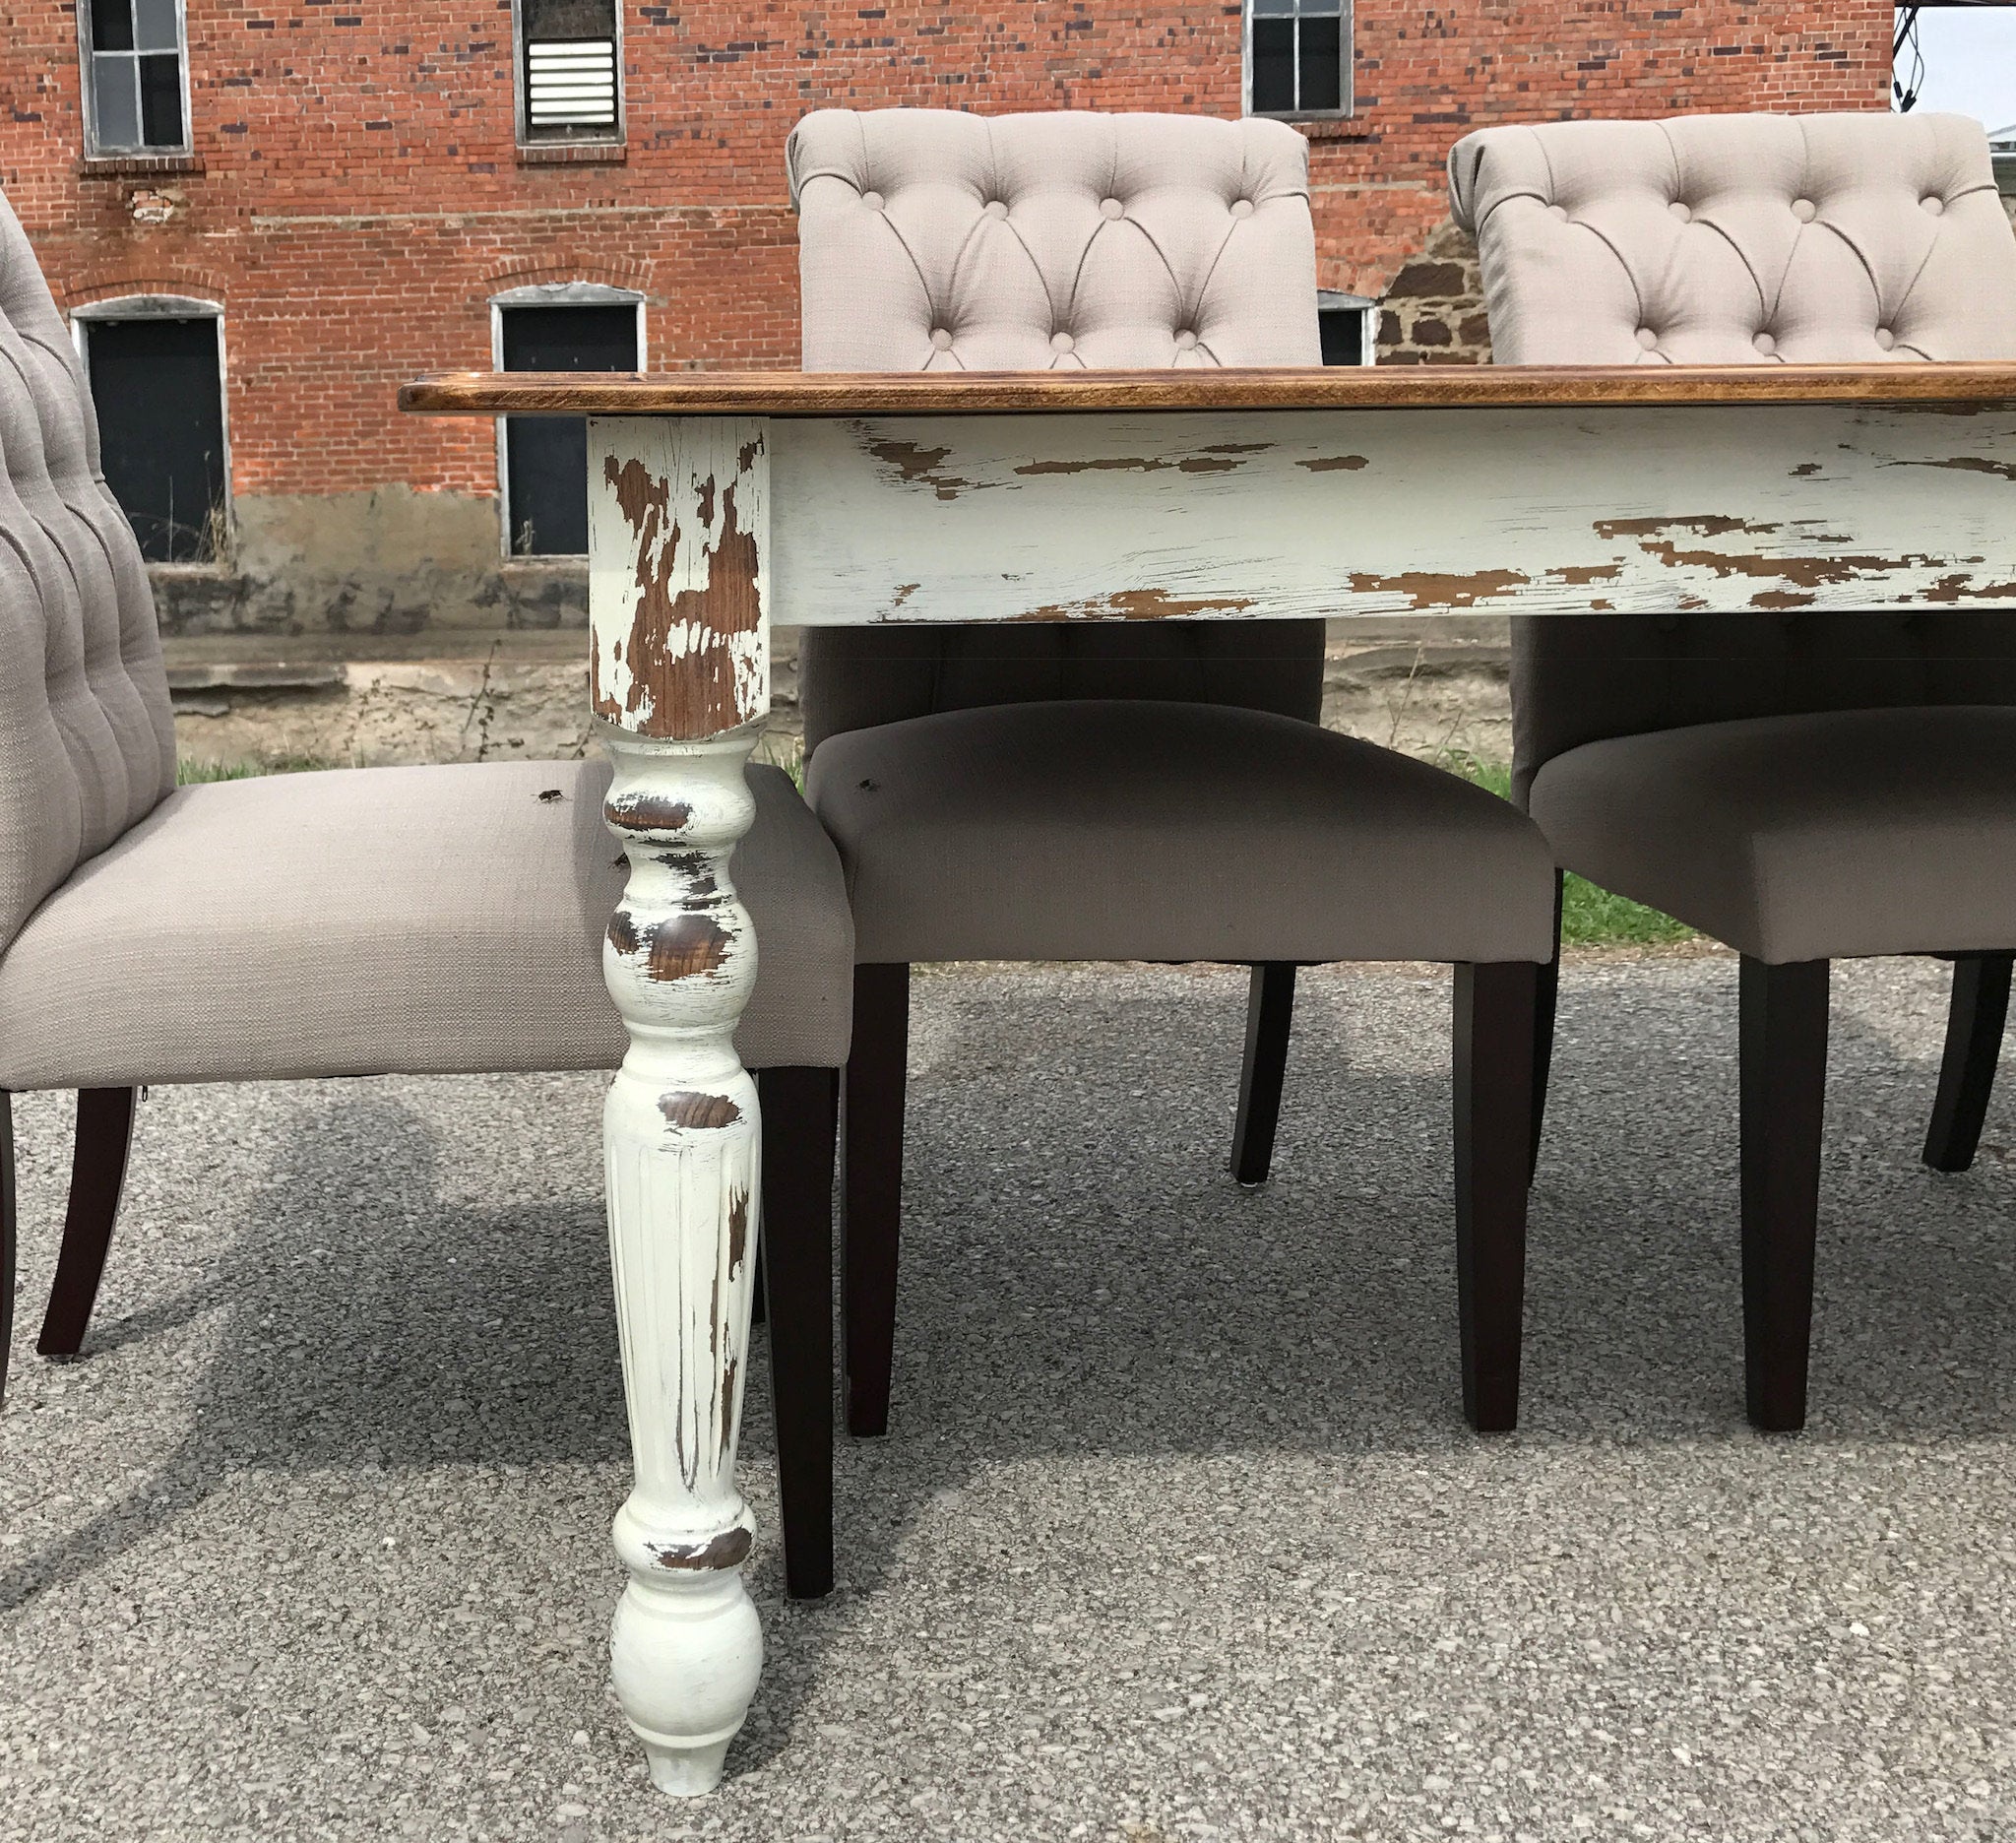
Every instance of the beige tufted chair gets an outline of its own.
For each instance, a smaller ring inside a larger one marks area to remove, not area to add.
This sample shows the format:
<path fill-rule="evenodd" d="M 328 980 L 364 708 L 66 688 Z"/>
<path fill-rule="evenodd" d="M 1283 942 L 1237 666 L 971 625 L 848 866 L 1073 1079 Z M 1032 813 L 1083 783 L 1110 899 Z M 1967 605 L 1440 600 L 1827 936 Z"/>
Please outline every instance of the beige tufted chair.
<path fill-rule="evenodd" d="M 846 1076 L 847 1412 L 857 1433 L 886 1430 L 892 1367 L 910 964 L 957 959 L 1227 961 L 1256 966 L 1232 1166 L 1243 1181 L 1266 1176 L 1296 962 L 1398 958 L 1459 961 L 1459 1259 L 1466 1407 L 1479 1428 L 1510 1427 L 1516 1406 L 1525 1180 L 1489 1149 L 1527 1115 L 1526 1074 L 1497 1052 L 1513 1016 L 1525 1017 L 1547 934 L 1548 867 L 1538 834 L 1501 802 L 1425 765 L 1320 729 L 1322 624 L 1194 623 L 813 631 L 801 657 L 810 801 L 841 847 L 858 934 L 854 1048 Z M 898 110 L 812 113 L 791 134 L 788 161 L 799 215 L 806 368 L 871 370 L 1315 365 L 1319 360 L 1305 142 L 1281 123 L 1140 115 L 976 115 Z"/>
<path fill-rule="evenodd" d="M 1668 614 L 1514 620 L 1515 787 L 1566 867 L 1675 916 L 1740 950 L 1742 1252 L 1749 1418 L 1762 1429 L 1796 1430 L 1805 1410 L 1831 958 L 1942 951 L 1957 960 L 1946 1058 L 1924 1158 L 1948 1172 L 1971 1163 L 1988 1099 L 2016 946 L 2016 629 L 2008 612 L 1833 613 L 1821 609 L 1776 614 Z M 1875 114 L 1567 124 L 1486 130 L 1460 142 L 1450 159 L 1454 210 L 1478 233 L 1495 354 L 1501 362 L 1878 362 L 2016 358 L 2016 240 L 1999 207 L 1981 126 L 1958 117 Z M 1544 981 L 1536 1055 L 1540 1094 L 1551 1047 L 1553 981 Z"/>
<path fill-rule="evenodd" d="M 151 591 L 133 534 L 97 471 L 95 422 L 72 348 L 18 221 L 0 199 L 0 1385 L 10 1343 L 17 1233 L 10 1090 L 80 1089 L 72 1188 L 53 1293 L 38 1347 L 51 1355 L 80 1349 L 98 1288 L 125 1172 L 137 1089 L 144 1084 L 615 1066 L 627 1039 L 601 980 L 601 939 L 624 878 L 599 812 L 610 770 L 601 762 L 528 762 L 350 770 L 175 788 L 173 727 Z M 737 1040 L 766 1088 L 766 1224 L 774 1280 L 788 1307 L 827 1279 L 835 1076 L 848 1051 L 852 932 L 834 849 L 783 772 L 753 768 L 758 819 L 736 858 L 736 881 L 763 933 L 764 977 Z M 823 1591 L 830 1578 L 831 1337 L 825 1310 L 780 1328 L 780 1456 L 792 1591 Z"/>

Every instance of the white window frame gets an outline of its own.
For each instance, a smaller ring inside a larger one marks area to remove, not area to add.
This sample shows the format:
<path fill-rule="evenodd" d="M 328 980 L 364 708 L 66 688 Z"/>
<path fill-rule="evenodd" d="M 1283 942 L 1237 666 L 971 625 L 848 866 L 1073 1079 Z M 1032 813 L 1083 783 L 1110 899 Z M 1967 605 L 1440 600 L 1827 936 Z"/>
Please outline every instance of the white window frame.
<path fill-rule="evenodd" d="M 1241 0 L 1242 114 L 1289 121 L 1340 120 L 1350 118 L 1354 110 L 1354 0 L 1340 0 L 1340 106 L 1333 109 L 1255 110 L 1252 99 L 1253 66 L 1252 44 L 1254 20 L 1253 0 Z M 1275 14 L 1261 17 L 1299 19 L 1300 7 L 1298 0 L 1292 13 Z M 1299 70 L 1299 53 L 1295 62 Z"/>
<path fill-rule="evenodd" d="M 1370 366 L 1376 363 L 1379 303 L 1375 300 L 1341 291 L 1318 288 L 1317 293 L 1318 313 L 1357 311 L 1361 321 L 1359 366 Z"/>
<path fill-rule="evenodd" d="M 182 136 L 179 146 L 170 147 L 158 145 L 112 146 L 103 143 L 99 134 L 92 37 L 90 0 L 76 0 L 79 44 L 81 93 L 86 124 L 86 155 L 92 159 L 139 159 L 187 156 L 193 152 L 193 140 L 186 0 L 174 0 L 177 32 L 176 53 L 180 77 Z"/>
<path fill-rule="evenodd" d="M 512 308 L 580 305 L 634 305 L 636 316 L 637 370 L 642 374 L 648 367 L 646 297 L 642 291 L 594 283 L 577 282 L 517 286 L 489 297 L 493 372 L 502 372 L 504 364 L 503 340 L 504 313 Z M 586 560 L 570 555 L 522 555 L 513 550 L 511 535 L 507 417 L 495 417 L 495 446 L 500 554 L 506 564 L 540 567 Z"/>
<path fill-rule="evenodd" d="M 615 107 L 615 123 L 608 131 L 593 135 L 533 137 L 529 118 L 528 58 L 523 0 L 512 0 L 514 116 L 516 145 L 521 150 L 613 147 L 625 146 L 627 126 L 627 86 L 624 79 L 624 0 L 613 0 Z"/>
<path fill-rule="evenodd" d="M 229 570 L 236 536 L 224 309 L 220 301 L 199 297 L 145 293 L 109 297 L 79 305 L 69 311 L 70 334 L 88 384 L 90 380 L 90 350 L 87 329 L 91 324 L 147 319 L 215 319 L 217 326 L 220 426 L 222 433 L 223 529 L 220 552 L 210 558 L 178 563 L 148 562 L 149 571 L 214 573 Z"/>

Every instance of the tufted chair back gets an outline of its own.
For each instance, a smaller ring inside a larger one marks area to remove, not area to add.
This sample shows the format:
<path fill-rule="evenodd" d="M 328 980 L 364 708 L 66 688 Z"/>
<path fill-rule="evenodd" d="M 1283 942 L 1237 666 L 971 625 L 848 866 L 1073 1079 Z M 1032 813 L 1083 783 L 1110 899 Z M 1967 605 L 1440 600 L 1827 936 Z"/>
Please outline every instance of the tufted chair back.
<path fill-rule="evenodd" d="M 2016 239 L 1998 204 L 1984 131 L 1966 117 L 1846 115 L 1706 116 L 1660 122 L 1580 122 L 1487 129 L 1460 141 L 1450 159 L 1452 210 L 1479 238 L 1495 359 L 1507 363 L 1737 363 L 2016 358 Z M 1522 802 L 1538 769 L 1555 754 L 1604 737 L 1741 718 L 1906 705 L 2016 702 L 2016 630 L 2006 613 L 1807 612 L 1635 614 L 1513 619 L 1514 794 Z"/>
<path fill-rule="evenodd" d="M 802 119 L 789 137 L 787 162 L 799 219 L 803 363 L 807 370 L 901 371 L 1319 364 L 1313 233 L 1307 199 L 1307 143 L 1290 127 L 1268 120 L 1061 112 L 988 117 L 950 111 L 899 109 L 869 112 L 820 110 Z M 808 630 L 800 659 L 807 751 L 830 733 L 945 710 L 1059 697 L 1160 697 L 1266 709 L 1314 721 L 1321 709 L 1322 623 L 1160 622 L 1007 629 L 987 625 Z"/>
<path fill-rule="evenodd" d="M 1492 128 L 1464 137 L 1449 157 L 1452 212 L 1478 237 L 1494 357 L 1503 364 L 1853 362 L 2016 358 L 2016 240 L 1999 203 L 1984 133 L 1978 121 L 1948 114 L 1706 115 L 1646 122 L 1580 121 Z"/>
<path fill-rule="evenodd" d="M 174 783 L 173 729 L 152 595 L 131 529 L 99 474 L 95 420 L 75 352 L 16 215 L 0 197 L 0 951 L 11 941 L 30 912 L 83 860 L 100 851 L 155 807 Z"/>

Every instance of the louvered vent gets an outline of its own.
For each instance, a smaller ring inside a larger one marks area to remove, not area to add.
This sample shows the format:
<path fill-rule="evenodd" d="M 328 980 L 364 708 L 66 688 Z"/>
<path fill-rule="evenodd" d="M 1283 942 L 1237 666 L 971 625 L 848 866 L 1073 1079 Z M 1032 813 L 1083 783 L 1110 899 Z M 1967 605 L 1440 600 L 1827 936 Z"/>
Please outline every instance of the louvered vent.
<path fill-rule="evenodd" d="M 528 126 L 533 130 L 615 129 L 617 121 L 616 89 L 616 47 L 613 38 L 535 41 L 528 45 Z"/>

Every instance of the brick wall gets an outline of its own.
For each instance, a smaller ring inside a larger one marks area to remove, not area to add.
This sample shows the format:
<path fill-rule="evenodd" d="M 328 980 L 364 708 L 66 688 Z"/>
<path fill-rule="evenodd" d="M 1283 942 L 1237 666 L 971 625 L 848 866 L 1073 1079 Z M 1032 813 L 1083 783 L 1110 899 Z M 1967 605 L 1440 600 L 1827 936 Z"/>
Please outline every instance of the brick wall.
<path fill-rule="evenodd" d="M 509 0 L 482 0 L 454 14 L 367 0 L 188 0 L 194 159 L 181 170 L 137 172 L 84 162 L 75 11 L 56 0 L 16 0 L 9 13 L 0 182 L 25 222 L 62 305 L 147 290 L 223 301 L 233 490 L 246 542 L 237 573 L 163 595 L 169 626 L 404 631 L 438 617 L 476 628 L 578 618 L 579 590 L 534 568 L 497 568 L 491 512 L 418 542 L 442 568 L 425 584 L 354 577 L 356 535 L 385 507 L 410 528 L 434 496 L 485 503 L 496 487 L 490 426 L 397 414 L 395 387 L 417 370 L 490 362 L 489 295 L 534 281 L 597 280 L 645 291 L 652 366 L 790 365 L 797 354 L 794 238 L 782 168 L 783 138 L 797 115 L 820 104 L 1238 111 L 1240 8 L 1186 0 L 1042 0 L 972 13 L 953 0 L 831 8 L 796 0 L 626 7 L 627 148 L 599 163 L 529 161 L 515 148 Z M 1484 352 L 1472 260 L 1448 222 L 1441 162 L 1469 127 L 1515 119 L 1759 108 L 1883 107 L 1888 86 L 1890 6 L 1862 0 L 1651 5 L 1645 0 L 1475 0 L 1426 9 L 1413 0 L 1358 0 L 1354 118 L 1309 126 L 1321 286 L 1388 299 L 1384 355 L 1446 360 Z M 344 535 L 327 579 L 299 542 L 322 523 Z"/>

